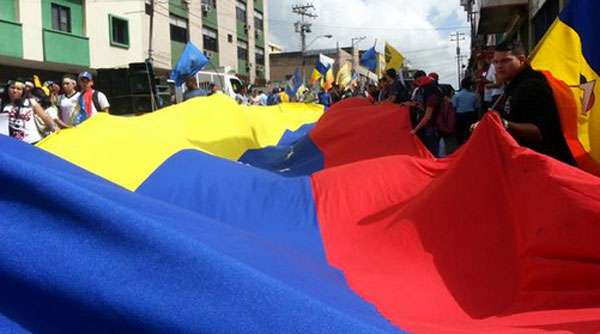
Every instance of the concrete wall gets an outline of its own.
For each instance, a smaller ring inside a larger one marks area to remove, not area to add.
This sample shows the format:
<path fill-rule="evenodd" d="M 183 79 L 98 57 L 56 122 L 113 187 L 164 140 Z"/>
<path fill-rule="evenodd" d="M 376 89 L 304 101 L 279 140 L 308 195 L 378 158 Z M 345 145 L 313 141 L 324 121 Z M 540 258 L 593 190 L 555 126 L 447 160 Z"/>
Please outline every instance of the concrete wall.
<path fill-rule="evenodd" d="M 41 1 L 19 0 L 18 3 L 18 21 L 22 23 L 23 31 L 23 55 L 24 59 L 39 61 L 44 61 L 43 51 L 42 32 L 43 27 L 42 12 L 42 6 Z"/>
<path fill-rule="evenodd" d="M 149 16 L 144 13 L 144 3 L 139 1 L 122 1 L 118 3 L 112 2 L 87 2 L 85 6 L 85 31 L 90 40 L 90 63 L 92 68 L 119 67 L 125 67 L 131 62 L 140 62 L 147 58 L 147 40 L 145 41 L 142 34 L 132 33 L 137 31 L 140 32 L 146 27 Z M 110 38 L 109 15 L 113 15 L 127 20 L 129 25 L 129 48 L 125 48 L 117 46 L 111 45 Z"/>
<path fill-rule="evenodd" d="M 226 66 L 231 68 L 232 70 L 237 71 L 238 64 L 237 57 L 237 43 L 236 20 L 235 11 L 236 13 L 236 2 L 233 0 L 218 0 L 217 5 L 217 14 L 219 45 L 219 56 L 220 64 L 222 67 Z M 232 35 L 232 41 L 228 42 L 228 35 Z"/>

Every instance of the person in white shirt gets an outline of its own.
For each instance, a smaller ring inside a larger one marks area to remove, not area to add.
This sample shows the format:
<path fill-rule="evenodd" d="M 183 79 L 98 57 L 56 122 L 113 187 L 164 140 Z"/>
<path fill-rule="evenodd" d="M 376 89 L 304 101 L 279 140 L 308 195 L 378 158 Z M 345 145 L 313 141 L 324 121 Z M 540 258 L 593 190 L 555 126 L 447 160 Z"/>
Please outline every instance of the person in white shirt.
<path fill-rule="evenodd" d="M 72 117 L 79 99 L 80 93 L 76 91 L 77 82 L 75 76 L 70 74 L 63 75 L 62 86 L 64 93 L 59 96 L 57 100 L 57 105 L 60 122 L 57 122 L 61 128 L 69 127 L 68 124 Z"/>
<path fill-rule="evenodd" d="M 43 138 L 41 135 L 36 124 L 34 114 L 42 119 L 46 126 L 50 128 L 52 132 L 58 131 L 59 127 L 52 119 L 34 99 L 24 97 L 24 82 L 17 80 L 12 80 L 8 82 L 6 95 L 3 99 L 4 101 L 0 113 L 8 115 L 9 123 L 9 132 L 10 136 L 28 143 L 34 144 Z"/>
<path fill-rule="evenodd" d="M 485 79 L 484 100 L 486 108 L 491 108 L 497 99 L 503 94 L 504 90 L 504 83 L 498 81 L 496 77 L 496 69 L 494 65 L 495 64 L 491 64 L 486 75 Z"/>

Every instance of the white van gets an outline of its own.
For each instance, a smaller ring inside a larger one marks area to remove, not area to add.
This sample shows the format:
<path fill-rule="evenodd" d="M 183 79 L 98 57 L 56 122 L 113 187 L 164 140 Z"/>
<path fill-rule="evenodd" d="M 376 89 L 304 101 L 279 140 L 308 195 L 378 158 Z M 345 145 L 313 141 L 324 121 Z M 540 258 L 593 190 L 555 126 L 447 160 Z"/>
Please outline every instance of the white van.
<path fill-rule="evenodd" d="M 210 85 L 215 84 L 221 87 L 221 91 L 235 100 L 236 95 L 240 90 L 243 84 L 239 78 L 232 74 L 227 74 L 230 72 L 228 67 L 223 68 L 219 68 L 214 71 L 201 71 L 196 74 L 196 78 L 198 83 L 198 87 L 205 90 L 210 91 L 211 89 Z M 186 89 L 184 83 L 181 87 L 177 87 L 177 102 L 182 102 L 183 93 Z"/>

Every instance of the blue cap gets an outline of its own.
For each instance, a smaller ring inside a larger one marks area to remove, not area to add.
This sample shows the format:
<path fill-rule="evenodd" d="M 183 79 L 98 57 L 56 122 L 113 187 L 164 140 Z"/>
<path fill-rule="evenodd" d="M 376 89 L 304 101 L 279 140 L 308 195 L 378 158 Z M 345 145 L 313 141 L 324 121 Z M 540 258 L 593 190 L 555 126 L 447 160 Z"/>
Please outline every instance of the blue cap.
<path fill-rule="evenodd" d="M 92 74 L 90 72 L 86 71 L 79 73 L 78 79 L 87 78 L 88 80 L 92 80 Z"/>

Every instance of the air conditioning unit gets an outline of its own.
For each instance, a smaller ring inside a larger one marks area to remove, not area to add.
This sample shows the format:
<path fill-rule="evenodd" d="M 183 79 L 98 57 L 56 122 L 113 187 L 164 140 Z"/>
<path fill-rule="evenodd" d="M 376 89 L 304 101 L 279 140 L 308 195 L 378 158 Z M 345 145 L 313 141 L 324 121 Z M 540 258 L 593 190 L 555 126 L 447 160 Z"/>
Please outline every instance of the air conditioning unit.
<path fill-rule="evenodd" d="M 264 66 L 262 65 L 257 65 L 256 67 L 257 71 L 259 71 L 263 72 L 264 70 Z"/>
<path fill-rule="evenodd" d="M 208 50 L 204 52 L 205 56 L 209 59 L 212 59 L 215 55 L 216 54 L 212 51 L 208 51 Z"/>
<path fill-rule="evenodd" d="M 252 26 L 251 28 L 251 25 L 247 24 L 244 25 L 244 30 L 247 31 L 251 30 Z"/>
<path fill-rule="evenodd" d="M 203 13 L 208 13 L 212 10 L 211 5 L 207 4 L 201 4 L 201 9 Z"/>
<path fill-rule="evenodd" d="M 246 66 L 248 68 L 246 69 L 251 69 L 253 66 L 254 65 L 250 62 L 248 62 Z"/>
<path fill-rule="evenodd" d="M 264 33 L 260 30 L 255 30 L 255 36 L 258 38 L 262 36 L 263 34 Z"/>

